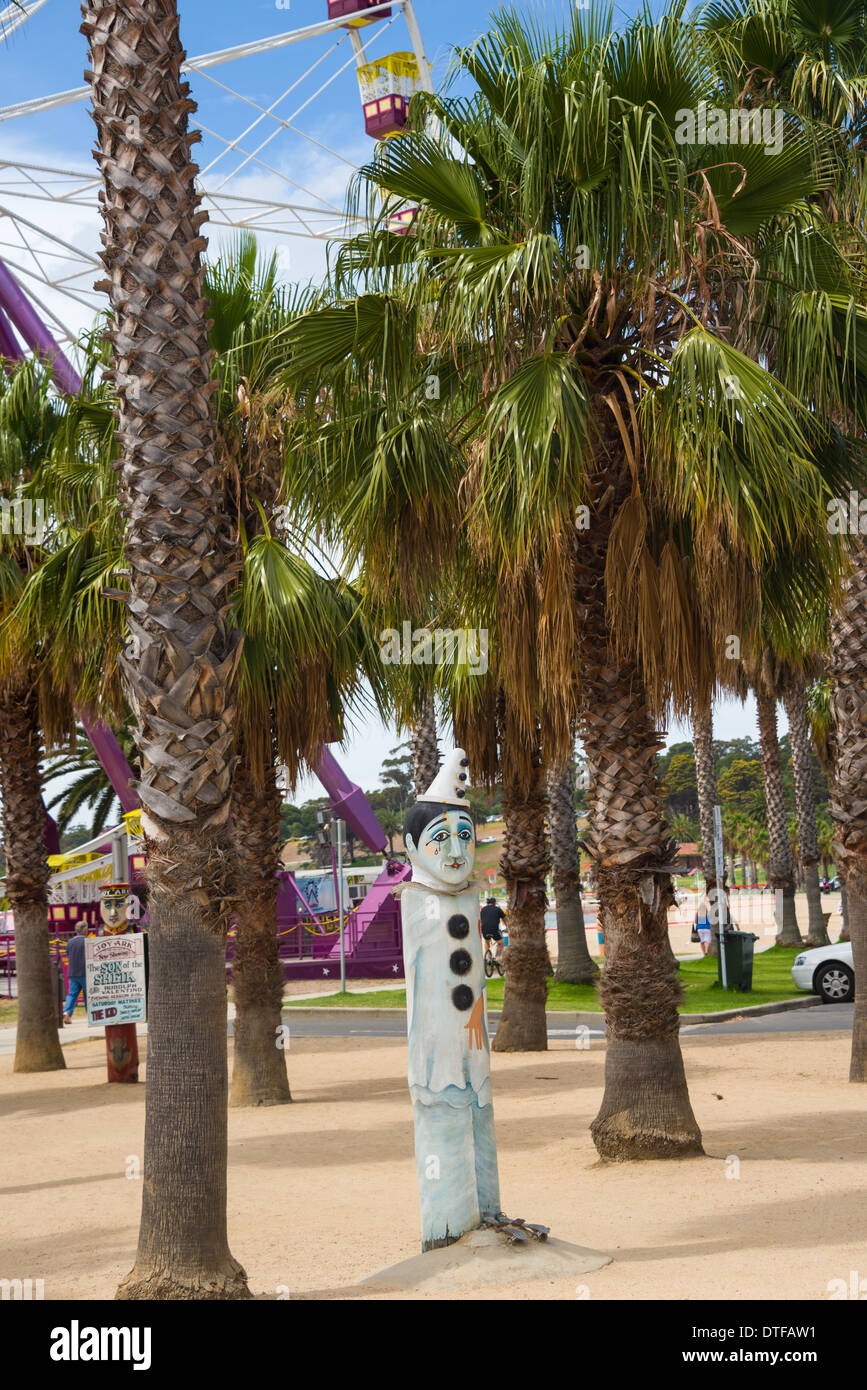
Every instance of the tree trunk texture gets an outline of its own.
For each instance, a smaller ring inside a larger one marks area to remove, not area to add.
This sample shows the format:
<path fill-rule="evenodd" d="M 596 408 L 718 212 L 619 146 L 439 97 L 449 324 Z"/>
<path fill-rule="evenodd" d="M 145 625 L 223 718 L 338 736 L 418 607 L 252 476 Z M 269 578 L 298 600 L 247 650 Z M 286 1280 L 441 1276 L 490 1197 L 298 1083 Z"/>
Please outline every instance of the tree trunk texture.
<path fill-rule="evenodd" d="M 279 1105 L 291 1101 L 282 1027 L 283 970 L 279 955 L 277 932 L 277 878 L 280 844 L 280 800 L 273 763 L 265 768 L 266 785 L 257 791 L 240 747 L 233 782 L 232 826 L 236 863 L 236 932 L 232 976 L 235 1011 L 232 1079 L 229 1104 L 234 1107 Z"/>
<path fill-rule="evenodd" d="M 785 706 L 788 718 L 797 816 L 800 859 L 805 882 L 808 910 L 808 932 L 805 943 L 812 948 L 830 943 L 822 911 L 818 874 L 819 852 L 810 750 L 811 742 L 806 697 L 806 681 L 802 674 L 788 683 L 784 695 Z"/>
<path fill-rule="evenodd" d="M 220 1299 L 250 1297 L 244 1272 L 229 1252 L 226 1227 L 227 1139 L 226 940 L 233 856 L 228 830 L 234 737 L 231 689 L 241 649 L 230 624 L 230 589 L 237 575 L 236 548 L 217 459 L 204 280 L 202 222 L 191 150 L 199 135 L 189 131 L 189 115 L 196 107 L 179 72 L 184 59 L 175 0 L 85 0 L 82 32 L 87 36 L 104 228 L 102 257 L 112 312 L 108 330 L 119 410 L 121 493 L 127 524 L 129 642 L 121 664 L 141 765 L 142 828 L 147 842 L 150 921 L 150 993 L 142 1213 L 136 1265 L 117 1293 L 123 1299 Z"/>
<path fill-rule="evenodd" d="M 226 1229 L 227 1173 L 227 1024 L 224 932 L 214 929 L 212 905 L 197 900 L 196 884 L 213 882 L 215 868 L 225 872 L 228 846 L 222 833 L 178 831 L 172 841 L 148 841 L 150 892 L 150 963 L 142 1216 L 135 1267 L 117 1291 L 119 1299 L 218 1300 L 249 1297 L 244 1271 L 229 1252 Z"/>
<path fill-rule="evenodd" d="M 787 827 L 777 726 L 776 701 L 774 696 L 757 687 L 756 693 L 769 840 L 769 884 L 774 893 L 782 892 L 782 916 L 778 914 L 776 944 L 782 946 L 803 944 L 798 928 L 795 907 L 793 869 Z"/>
<path fill-rule="evenodd" d="M 860 539 L 853 544 L 852 563 L 836 624 L 832 624 L 831 707 L 835 733 L 836 767 L 832 787 L 831 811 L 836 827 L 835 851 L 838 867 L 845 864 L 845 899 L 852 950 L 855 981 L 855 1000 L 849 1080 L 853 1082 L 867 1082 L 867 549 Z"/>
<path fill-rule="evenodd" d="M 23 679 L 4 681 L 0 687 L 0 788 L 3 805 L 3 836 L 6 859 L 6 892 L 14 918 L 16 967 L 18 987 L 18 1020 L 14 1066 L 15 1072 L 36 1072 L 66 1068 L 58 1033 L 57 978 L 51 957 L 47 897 L 48 868 L 45 845 L 44 807 L 41 795 L 41 741 L 37 696 L 27 675 Z"/>
<path fill-rule="evenodd" d="M 668 935 L 667 909 L 675 902 L 670 871 L 676 849 L 665 820 L 656 756 L 662 743 L 649 710 L 641 677 L 632 664 L 617 662 L 610 653 L 606 611 L 605 561 L 612 522 L 631 488 L 616 429 L 608 434 L 609 455 L 619 459 L 615 468 L 602 468 L 591 483 L 591 527 L 580 535 L 575 554 L 574 594 L 582 633 L 582 740 L 591 778 L 589 827 L 584 843 L 596 866 L 600 909 L 605 935 L 605 964 L 600 994 L 606 1012 L 607 1042 L 604 1097 L 591 1131 L 599 1154 L 605 1160 L 650 1159 L 702 1153 L 701 1135 L 691 1107 L 680 1049 L 678 1005 L 682 993 Z"/>
<path fill-rule="evenodd" d="M 532 774 L 528 783 L 518 775 L 514 765 L 522 760 L 513 757 L 516 740 L 521 736 L 507 707 L 502 734 L 504 837 L 500 865 L 508 893 L 508 926 L 509 944 L 505 957 L 505 980 L 502 1016 L 491 1045 L 492 1052 L 547 1051 L 546 999 L 550 964 L 545 937 L 546 880 L 549 864 L 545 817 L 546 811 L 545 774 L 537 739 L 528 756 Z"/>
<path fill-rule="evenodd" d="M 581 898 L 581 867 L 574 807 L 575 779 L 575 757 L 550 766 L 548 773 L 548 804 L 549 838 L 557 918 L 558 962 L 554 977 L 555 981 L 575 984 L 595 982 L 600 972 L 591 957 L 587 945 Z"/>
<path fill-rule="evenodd" d="M 714 847 L 714 827 L 713 808 L 716 802 L 716 784 L 713 745 L 712 701 L 709 694 L 695 699 L 693 706 L 693 727 L 700 830 L 702 841 L 702 864 L 709 906 L 714 907 L 717 883 Z M 712 931 L 708 954 L 715 957 L 719 956 L 719 943 L 716 932 Z"/>
<path fill-rule="evenodd" d="M 416 801 L 420 801 L 438 773 L 440 766 L 435 709 L 433 696 L 428 696 L 425 701 L 424 714 L 414 729 L 411 741 L 411 750 Z"/>
<path fill-rule="evenodd" d="M 841 897 L 841 908 L 842 926 L 840 935 L 837 940 L 847 942 L 851 941 L 849 926 L 848 905 L 845 881 L 840 871 Z"/>

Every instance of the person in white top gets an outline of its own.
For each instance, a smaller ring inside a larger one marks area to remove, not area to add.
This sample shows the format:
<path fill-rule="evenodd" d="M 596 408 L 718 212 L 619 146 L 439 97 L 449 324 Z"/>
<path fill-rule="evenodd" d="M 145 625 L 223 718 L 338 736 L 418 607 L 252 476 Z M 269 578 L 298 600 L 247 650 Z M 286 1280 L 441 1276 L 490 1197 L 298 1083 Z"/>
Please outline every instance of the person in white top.
<path fill-rule="evenodd" d="M 403 834 L 414 877 L 401 896 L 408 1030 L 408 1077 L 414 1112 L 415 1149 L 421 1204 L 423 1251 L 449 1244 L 500 1212 L 500 1199 L 490 1080 L 490 1058 L 478 893 L 468 887 L 475 856 L 475 830 L 465 803 L 466 755 L 456 748 L 424 796 L 408 813 Z"/>

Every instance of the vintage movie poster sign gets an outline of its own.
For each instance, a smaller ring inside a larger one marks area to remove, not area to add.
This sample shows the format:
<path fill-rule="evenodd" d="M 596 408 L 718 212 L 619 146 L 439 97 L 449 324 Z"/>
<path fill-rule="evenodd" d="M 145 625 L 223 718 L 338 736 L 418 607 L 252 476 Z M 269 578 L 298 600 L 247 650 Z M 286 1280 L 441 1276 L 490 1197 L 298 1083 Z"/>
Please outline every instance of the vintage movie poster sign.
<path fill-rule="evenodd" d="M 86 942 L 87 1023 L 92 1026 L 146 1022 L 145 955 L 145 937 L 139 933 L 95 938 L 88 938 Z"/>

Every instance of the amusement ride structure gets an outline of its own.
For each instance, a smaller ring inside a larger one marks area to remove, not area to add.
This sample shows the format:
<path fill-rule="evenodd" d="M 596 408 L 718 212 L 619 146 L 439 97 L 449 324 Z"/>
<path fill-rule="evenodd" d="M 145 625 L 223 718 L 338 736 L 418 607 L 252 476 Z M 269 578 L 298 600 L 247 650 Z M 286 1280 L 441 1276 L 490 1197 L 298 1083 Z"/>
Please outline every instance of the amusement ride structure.
<path fill-rule="evenodd" d="M 198 100 L 206 82 L 244 107 L 246 126 L 230 139 L 201 121 L 205 144 L 199 184 L 211 227 L 244 230 L 281 245 L 286 237 L 324 241 L 353 228 L 338 203 L 292 179 L 279 162 L 281 141 L 302 139 L 313 147 L 319 168 L 337 166 L 344 183 L 357 166 L 298 125 L 298 119 L 349 68 L 356 67 L 365 133 L 378 141 L 401 136 L 413 93 L 433 87 L 412 0 L 315 0 L 316 8 L 327 11 L 314 24 L 188 59 L 184 66 Z M 106 305 L 91 283 L 103 270 L 98 258 L 98 175 L 84 168 L 72 169 L 4 157 L 0 147 L 0 362 L 21 360 L 29 350 L 50 364 L 58 389 L 75 396 L 83 385 L 70 356 L 81 332 Z M 123 822 L 69 853 L 60 854 L 56 826 L 46 811 L 46 845 L 53 874 L 49 881 L 49 913 L 56 947 L 81 919 L 95 930 L 99 924 L 99 886 L 106 878 L 130 884 L 146 912 L 145 851 L 133 773 L 112 730 L 79 711 L 89 739 L 121 803 Z M 334 817 L 343 820 L 359 841 L 384 860 L 380 869 L 352 871 L 343 879 L 348 905 L 344 934 L 347 976 L 401 974 L 400 908 L 393 889 L 411 875 L 409 865 L 385 857 L 387 839 L 361 789 L 349 780 L 328 748 L 312 767 L 327 793 Z M 280 952 L 286 977 L 335 975 L 341 931 L 336 908 L 341 894 L 334 874 L 277 872 Z M 210 75 L 215 67 L 245 63 L 291 45 L 311 45 L 324 38 L 328 45 L 266 106 Z M 82 86 L 0 107 L 0 124 L 16 121 L 29 129 L 39 114 L 88 101 L 90 89 Z M 0 48 L 45 8 L 47 0 L 0 8 Z M 384 36 L 402 16 L 411 47 L 397 52 L 377 53 Z M 390 210 L 389 225 L 399 233 L 411 233 L 415 209 L 399 205 Z M 0 928 L 0 965 L 9 980 L 15 940 Z M 285 186 L 284 200 L 251 193 L 252 173 L 267 177 L 269 193 Z M 58 228 L 71 215 L 75 234 L 64 237 Z M 319 85 L 298 102 L 301 87 L 311 78 Z M 297 104 L 286 112 L 289 97 Z"/>

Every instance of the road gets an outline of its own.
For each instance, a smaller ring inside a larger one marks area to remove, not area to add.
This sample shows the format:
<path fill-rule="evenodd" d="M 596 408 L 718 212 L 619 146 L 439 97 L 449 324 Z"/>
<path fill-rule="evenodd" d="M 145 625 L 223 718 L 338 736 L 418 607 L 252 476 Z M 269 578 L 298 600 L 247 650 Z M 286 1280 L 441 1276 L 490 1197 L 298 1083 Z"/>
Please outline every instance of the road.
<path fill-rule="evenodd" d="M 838 1031 L 852 1032 L 854 1004 L 845 1005 L 819 1006 L 809 1009 L 759 1017 L 736 1019 L 716 1024 L 692 1024 L 681 1027 L 681 1037 L 717 1035 L 795 1033 Z M 283 1018 L 290 1028 L 290 1035 L 297 1038 L 344 1037 L 404 1038 L 407 1034 L 404 1010 L 395 1009 L 393 1017 L 369 1017 L 359 1010 L 346 1010 L 342 1017 L 332 1012 L 323 1012 L 321 1017 L 299 1016 L 292 1007 L 283 1010 Z M 60 1032 L 61 1044 L 104 1036 L 102 1028 L 88 1028 L 81 1010 L 80 1017 Z M 548 1039 L 554 1042 L 576 1039 L 575 1027 L 557 1027 L 556 1015 L 549 1015 Z M 14 1053 L 16 1032 L 14 1027 L 0 1028 L 0 1055 Z M 588 1029 L 590 1039 L 603 1039 L 605 1029 L 601 1026 Z M 234 1006 L 229 1006 L 228 1036 L 232 1037 Z M 496 1021 L 490 1023 L 491 1036 L 496 1033 Z M 146 1033 L 146 1025 L 139 1025 L 140 1038 Z"/>
<path fill-rule="evenodd" d="M 851 1031 L 855 1005 L 850 1005 L 818 1006 L 812 1009 L 745 1019 L 735 1019 L 717 1024 L 694 1024 L 681 1027 L 681 1037 L 757 1033 Z M 405 1016 L 401 1010 L 395 1010 L 395 1018 L 367 1018 L 355 1010 L 347 1010 L 344 1017 L 329 1012 L 321 1017 L 300 1016 L 292 1019 L 294 1009 L 284 1010 L 284 1021 L 288 1021 L 293 1037 L 371 1037 L 402 1038 L 406 1036 Z M 548 1037 L 552 1041 L 575 1040 L 575 1028 L 558 1028 L 555 1016 L 549 1015 Z M 590 1028 L 590 1038 L 604 1038 L 604 1028 Z M 496 1033 L 496 1021 L 490 1023 L 490 1034 Z"/>

